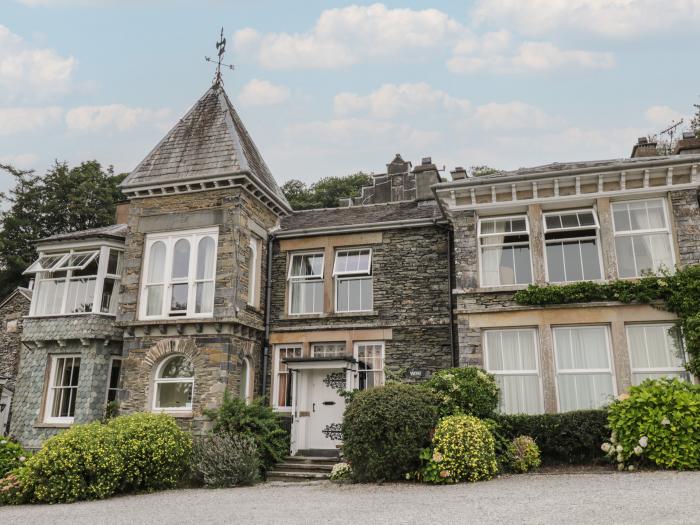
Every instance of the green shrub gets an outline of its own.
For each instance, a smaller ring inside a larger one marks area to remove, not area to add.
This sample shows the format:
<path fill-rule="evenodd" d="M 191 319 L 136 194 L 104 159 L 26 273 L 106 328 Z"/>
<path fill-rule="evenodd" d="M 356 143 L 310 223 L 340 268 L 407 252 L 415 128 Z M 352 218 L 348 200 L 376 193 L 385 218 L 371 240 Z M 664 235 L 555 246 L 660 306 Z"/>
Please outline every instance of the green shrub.
<path fill-rule="evenodd" d="M 19 444 L 8 438 L 0 437 L 0 478 L 2 478 L 8 473 L 21 465 L 30 455 L 29 453 L 22 448 Z"/>
<path fill-rule="evenodd" d="M 232 397 L 226 393 L 221 408 L 206 413 L 214 420 L 214 433 L 228 433 L 234 435 L 240 434 L 250 436 L 255 442 L 260 459 L 261 469 L 264 472 L 276 463 L 281 462 L 289 452 L 289 437 L 286 431 L 282 428 L 279 415 L 260 400 L 255 400 L 248 404 L 236 397 Z"/>
<path fill-rule="evenodd" d="M 440 415 L 452 415 L 457 414 L 472 415 L 479 418 L 486 418 L 491 416 L 498 405 L 499 389 L 493 376 L 478 368 L 472 367 L 464 367 L 441 370 L 435 373 L 427 383 L 428 387 L 432 389 L 440 400 Z"/>
<path fill-rule="evenodd" d="M 175 487 L 185 479 L 189 466 L 189 462 L 192 450 L 192 440 L 189 434 L 180 429 L 172 417 L 164 414 L 137 413 L 136 414 L 117 417 L 109 421 L 105 426 L 113 437 L 114 445 L 124 461 L 124 473 L 120 489 L 125 492 L 161 490 Z"/>
<path fill-rule="evenodd" d="M 512 415 L 498 414 L 493 416 L 498 434 L 504 439 L 509 441 L 521 435 L 532 436 L 540 450 L 542 462 L 546 464 L 589 464 L 603 461 L 600 445 L 609 435 L 607 424 L 607 412 L 603 410 L 584 410 L 563 413 L 531 415 L 523 414 Z"/>
<path fill-rule="evenodd" d="M 194 442 L 192 466 L 195 479 L 208 486 L 217 487 L 230 487 L 240 485 L 249 485 L 254 483 L 259 479 L 260 462 L 255 441 L 251 436 L 222 433 L 204 437 Z"/>
<path fill-rule="evenodd" d="M 420 466 L 419 454 L 421 450 L 430 444 L 430 435 L 438 420 L 437 399 L 431 391 L 421 386 L 397 383 L 358 392 L 346 406 L 342 428 L 343 436 L 343 452 L 353 469 L 354 477 L 360 481 L 376 481 L 401 479 L 407 472 L 414 471 Z"/>
<path fill-rule="evenodd" d="M 29 501 L 45 503 L 62 503 L 88 499 L 100 499 L 108 497 L 116 493 L 120 487 L 124 473 L 124 459 L 115 446 L 113 434 L 105 426 L 98 422 L 75 426 L 47 440 L 39 452 L 26 461 L 20 481 Z"/>
<path fill-rule="evenodd" d="M 612 432 L 611 443 L 605 443 L 602 448 L 618 463 L 618 468 L 634 470 L 636 464 L 647 460 L 662 468 L 683 470 L 700 469 L 700 387 L 674 379 L 665 378 L 654 380 L 648 379 L 638 386 L 632 387 L 629 394 L 611 404 L 608 413 L 609 426 Z"/>
<path fill-rule="evenodd" d="M 29 484 L 25 481 L 27 477 L 27 470 L 25 466 L 21 466 L 0 479 L 0 506 L 5 505 L 15 505 L 25 503 L 29 501 L 29 496 L 27 488 Z"/>
<path fill-rule="evenodd" d="M 486 424 L 474 416 L 464 415 L 456 415 L 442 418 L 436 427 L 433 439 L 433 448 L 427 463 L 423 468 L 421 477 L 425 481 L 435 483 L 449 483 L 463 481 L 475 481 L 491 479 L 498 470 L 495 452 L 495 441 Z M 424 451 L 422 457 L 426 456 Z"/>
<path fill-rule="evenodd" d="M 510 469 L 515 472 L 520 473 L 524 473 L 537 468 L 541 465 L 540 451 L 534 440 L 528 436 L 518 436 L 509 444 L 508 452 L 510 463 Z"/>

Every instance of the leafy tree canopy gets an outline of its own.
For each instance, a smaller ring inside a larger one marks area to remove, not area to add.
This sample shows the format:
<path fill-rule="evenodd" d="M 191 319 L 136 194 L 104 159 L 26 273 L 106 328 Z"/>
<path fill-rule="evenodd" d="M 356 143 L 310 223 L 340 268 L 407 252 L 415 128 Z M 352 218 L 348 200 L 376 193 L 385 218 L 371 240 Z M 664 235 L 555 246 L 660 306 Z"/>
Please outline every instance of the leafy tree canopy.
<path fill-rule="evenodd" d="M 0 194 L 6 209 L 0 216 L 0 296 L 4 296 L 27 280 L 21 274 L 36 257 L 34 243 L 39 239 L 55 234 L 105 226 L 114 223 L 116 202 L 124 198 L 118 187 L 125 174 L 115 175 L 111 166 L 105 170 L 98 161 L 89 161 L 70 168 L 66 162 L 56 162 L 43 177 L 36 175 L 33 170 L 25 171 L 17 169 L 12 166 L 0 164 L 0 170 L 7 172 L 14 178 L 14 186 L 7 195 Z"/>
<path fill-rule="evenodd" d="M 289 180 L 282 186 L 282 190 L 294 210 L 301 210 L 319 208 L 329 208 L 338 207 L 340 198 L 359 196 L 361 187 L 372 185 L 372 177 L 362 172 L 340 177 L 326 177 L 310 185 L 298 180 Z"/>
<path fill-rule="evenodd" d="M 470 176 L 475 177 L 490 175 L 498 172 L 499 170 L 486 165 L 481 165 L 477 166 L 470 166 L 469 171 Z"/>

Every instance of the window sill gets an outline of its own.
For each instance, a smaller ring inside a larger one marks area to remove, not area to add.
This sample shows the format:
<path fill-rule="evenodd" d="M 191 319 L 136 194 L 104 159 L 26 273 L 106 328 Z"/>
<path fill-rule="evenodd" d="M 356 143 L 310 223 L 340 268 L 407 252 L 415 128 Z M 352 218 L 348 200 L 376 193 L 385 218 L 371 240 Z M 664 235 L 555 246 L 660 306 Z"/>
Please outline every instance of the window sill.
<path fill-rule="evenodd" d="M 113 314 L 100 312 L 79 312 L 75 313 L 49 314 L 40 314 L 30 315 L 24 316 L 24 319 L 39 319 L 60 318 L 78 316 L 86 316 L 91 315 L 96 316 L 100 316 L 112 318 L 116 318 L 117 314 Z"/>
<path fill-rule="evenodd" d="M 288 314 L 282 319 L 289 320 L 319 319 L 336 318 L 342 318 L 367 317 L 378 316 L 379 312 L 375 310 L 369 311 L 347 312 L 332 312 L 312 314 Z"/>
<path fill-rule="evenodd" d="M 187 411 L 169 410 L 152 410 L 152 413 L 157 414 L 166 414 L 174 418 L 179 419 L 187 419 L 193 417 L 193 413 L 191 410 Z"/>
<path fill-rule="evenodd" d="M 40 421 L 42 422 L 35 422 L 33 426 L 35 428 L 70 428 L 75 422 L 55 423 L 46 422 Z"/>
<path fill-rule="evenodd" d="M 530 284 L 526 284 L 522 285 L 511 285 L 501 286 L 485 287 L 467 288 L 455 289 L 453 293 L 489 293 L 510 292 L 514 292 L 527 289 Z"/>

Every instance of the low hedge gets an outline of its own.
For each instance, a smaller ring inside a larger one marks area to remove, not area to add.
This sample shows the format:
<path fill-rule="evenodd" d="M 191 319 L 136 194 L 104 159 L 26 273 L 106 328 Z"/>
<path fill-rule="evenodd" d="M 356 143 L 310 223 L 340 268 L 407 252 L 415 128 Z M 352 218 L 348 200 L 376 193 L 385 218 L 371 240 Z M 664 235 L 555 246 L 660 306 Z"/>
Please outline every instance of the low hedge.
<path fill-rule="evenodd" d="M 499 414 L 493 417 L 496 425 L 494 430 L 501 439 L 510 441 L 521 435 L 531 436 L 541 451 L 541 456 L 543 464 L 591 464 L 605 461 L 600 446 L 610 436 L 606 410 L 583 410 L 563 413 L 531 415 L 523 414 L 511 415 Z"/>
<path fill-rule="evenodd" d="M 381 481 L 402 479 L 406 473 L 417 470 L 420 466 L 420 451 L 429 446 L 432 432 L 438 421 L 438 399 L 430 390 L 422 386 L 394 383 L 381 387 L 356 392 L 346 406 L 342 428 L 343 436 L 343 453 L 352 467 L 354 477 L 359 481 Z"/>

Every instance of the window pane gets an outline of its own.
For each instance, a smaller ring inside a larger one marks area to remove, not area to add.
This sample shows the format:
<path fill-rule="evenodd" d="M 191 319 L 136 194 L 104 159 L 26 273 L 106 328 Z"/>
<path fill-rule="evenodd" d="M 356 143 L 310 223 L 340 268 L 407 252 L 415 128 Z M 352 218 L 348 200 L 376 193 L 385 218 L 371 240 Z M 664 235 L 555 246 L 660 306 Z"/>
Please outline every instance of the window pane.
<path fill-rule="evenodd" d="M 570 243 L 563 243 L 564 263 L 565 265 L 566 281 L 578 281 L 583 279 L 583 272 L 581 260 L 581 255 L 578 242 L 574 242 Z"/>
<path fill-rule="evenodd" d="M 215 270 L 215 262 L 214 258 L 216 245 L 212 237 L 207 236 L 199 240 L 197 259 L 197 268 L 196 279 L 213 279 Z"/>
<path fill-rule="evenodd" d="M 66 312 L 71 313 L 78 313 L 91 312 L 94 298 L 96 279 L 71 279 L 69 282 L 68 292 L 66 308 Z"/>
<path fill-rule="evenodd" d="M 193 377 L 193 368 L 190 360 L 183 356 L 178 356 L 170 359 L 163 367 L 159 377 L 164 378 L 186 378 Z"/>
<path fill-rule="evenodd" d="M 171 286 L 172 291 L 171 300 L 170 310 L 174 312 L 182 312 L 187 310 L 188 293 L 189 287 L 187 283 L 183 283 L 179 284 L 175 284 Z"/>
<path fill-rule="evenodd" d="M 575 410 L 590 409 L 598 408 L 610 402 L 614 394 L 611 374 L 569 374 L 565 375 L 558 375 L 557 380 L 559 395 L 559 411 L 563 412 Z"/>
<path fill-rule="evenodd" d="M 650 228 L 666 228 L 666 223 L 664 215 L 663 206 L 662 201 L 647 201 L 647 208 Z"/>
<path fill-rule="evenodd" d="M 101 313 L 116 313 L 118 301 L 118 287 L 117 280 L 110 278 L 106 278 L 104 282 L 100 308 Z"/>
<path fill-rule="evenodd" d="M 186 239 L 180 239 L 175 243 L 173 251 L 172 276 L 173 279 L 183 278 L 187 278 L 189 274 L 190 242 Z"/>
<path fill-rule="evenodd" d="M 583 271 L 583 278 L 587 280 L 596 280 L 601 278 L 600 262 L 597 244 L 596 240 L 589 240 L 585 241 L 579 241 Z"/>
<path fill-rule="evenodd" d="M 158 241 L 153 243 L 150 250 L 148 272 L 147 279 L 147 283 L 159 283 L 163 282 L 165 273 L 165 258 L 166 250 L 164 242 Z"/>
<path fill-rule="evenodd" d="M 615 240 L 617 261 L 620 277 L 625 278 L 637 276 L 635 262 L 632 237 L 617 237 Z"/>
<path fill-rule="evenodd" d="M 190 408 L 192 400 L 192 385 L 189 381 L 185 383 L 157 383 L 156 408 Z"/>
<path fill-rule="evenodd" d="M 561 220 L 559 216 L 560 215 L 549 215 L 551 216 L 546 216 L 545 218 L 547 229 L 556 229 L 561 228 Z"/>
<path fill-rule="evenodd" d="M 579 224 L 582 226 L 595 226 L 595 219 L 592 211 L 588 211 L 586 212 L 579 212 L 578 215 Z"/>
<path fill-rule="evenodd" d="M 323 254 L 306 254 L 300 255 L 293 255 L 292 262 L 292 269 L 291 276 L 296 277 L 307 277 L 312 276 L 321 277 L 323 258 Z"/>
<path fill-rule="evenodd" d="M 564 269 L 564 256 L 563 247 L 561 243 L 557 244 L 546 244 L 546 250 L 548 277 L 549 281 L 554 282 L 562 282 L 566 280 L 566 277 Z"/>
<path fill-rule="evenodd" d="M 629 203 L 628 206 L 631 223 L 631 230 L 649 229 L 650 225 L 645 202 L 636 202 L 634 203 Z"/>
<path fill-rule="evenodd" d="M 495 377 L 500 389 L 499 408 L 502 412 L 509 414 L 523 413 L 532 414 L 537 414 L 542 412 L 542 407 L 540 391 L 539 378 L 537 375 L 496 375 Z"/>
<path fill-rule="evenodd" d="M 578 218 L 576 214 L 561 214 L 562 228 L 575 228 L 579 226 Z"/>
<path fill-rule="evenodd" d="M 114 389 L 118 388 L 119 382 L 119 378 L 121 370 L 121 359 L 113 359 L 110 373 L 109 388 Z"/>
<path fill-rule="evenodd" d="M 632 237 L 633 248 L 634 252 L 638 275 L 641 275 L 654 270 L 654 264 L 652 256 L 650 238 L 645 235 Z"/>
<path fill-rule="evenodd" d="M 670 331 L 673 325 L 633 325 L 627 327 L 628 343 L 630 347 L 632 369 L 677 368 L 683 368 L 684 360 L 677 339 Z"/>
<path fill-rule="evenodd" d="M 305 281 L 293 281 L 291 284 L 291 313 L 319 313 L 323 311 L 323 281 L 317 281 L 307 282 Z"/>
<path fill-rule="evenodd" d="M 373 278 L 360 279 L 361 293 L 361 310 L 371 310 L 373 306 Z"/>
<path fill-rule="evenodd" d="M 520 247 L 514 248 L 514 264 L 516 276 L 516 284 L 527 284 L 532 282 L 530 260 L 530 251 L 529 246 Z"/>
<path fill-rule="evenodd" d="M 610 365 L 607 345 L 606 328 L 601 326 L 593 327 L 559 328 L 554 329 L 555 348 L 558 370 L 609 369 Z"/>
<path fill-rule="evenodd" d="M 323 343 L 321 344 L 316 344 L 312 345 L 312 353 L 313 357 L 344 357 L 346 354 L 346 350 L 345 343 Z"/>
<path fill-rule="evenodd" d="M 107 274 L 120 275 L 121 271 L 120 265 L 121 259 L 121 254 L 118 250 L 110 249 L 107 268 Z"/>
<path fill-rule="evenodd" d="M 163 289 L 163 285 L 157 285 L 153 286 L 147 286 L 147 308 L 146 314 L 149 316 L 155 315 L 159 315 L 162 313 Z"/>
<path fill-rule="evenodd" d="M 196 284 L 195 313 L 210 313 L 213 311 L 214 297 L 214 282 L 204 282 Z"/>
<path fill-rule="evenodd" d="M 657 271 L 661 269 L 673 269 L 673 265 L 672 250 L 668 234 L 663 233 L 659 234 L 650 235 L 650 241 L 652 257 L 654 261 L 654 266 L 653 270 Z"/>
<path fill-rule="evenodd" d="M 626 204 L 622 203 L 623 204 L 614 204 L 613 208 L 614 228 L 616 232 L 626 231 L 630 231 L 630 220 L 628 210 Z"/>

